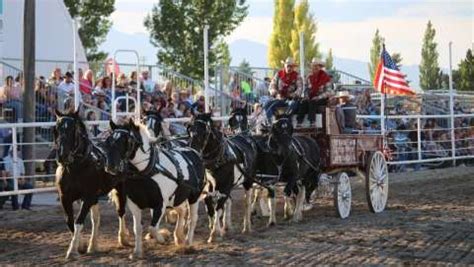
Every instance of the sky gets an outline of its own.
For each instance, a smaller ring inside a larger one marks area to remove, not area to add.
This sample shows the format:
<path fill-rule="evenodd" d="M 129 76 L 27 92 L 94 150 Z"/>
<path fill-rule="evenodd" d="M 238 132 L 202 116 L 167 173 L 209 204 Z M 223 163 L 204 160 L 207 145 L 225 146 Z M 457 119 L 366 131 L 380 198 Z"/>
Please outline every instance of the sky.
<path fill-rule="evenodd" d="M 431 20 L 437 32 L 436 39 L 438 43 L 439 61 L 441 67 L 446 69 L 449 65 L 448 42 L 453 41 L 453 65 L 457 65 L 461 59 L 465 57 L 467 49 L 472 48 L 474 40 L 474 0 L 355 0 L 309 0 L 310 10 L 318 26 L 316 39 L 320 44 L 321 52 L 326 53 L 331 47 L 335 56 L 368 62 L 371 41 L 377 28 L 385 38 L 386 48 L 390 53 L 397 52 L 401 53 L 404 65 L 416 65 L 420 63 L 421 55 L 422 39 L 428 20 Z M 248 0 L 249 6 L 249 14 L 239 27 L 226 39 L 230 43 L 237 40 L 244 39 L 264 44 L 268 43 L 272 28 L 273 0 Z M 113 30 L 130 34 L 137 33 L 147 33 L 143 25 L 143 19 L 158 0 L 116 0 L 116 11 L 112 14 Z"/>

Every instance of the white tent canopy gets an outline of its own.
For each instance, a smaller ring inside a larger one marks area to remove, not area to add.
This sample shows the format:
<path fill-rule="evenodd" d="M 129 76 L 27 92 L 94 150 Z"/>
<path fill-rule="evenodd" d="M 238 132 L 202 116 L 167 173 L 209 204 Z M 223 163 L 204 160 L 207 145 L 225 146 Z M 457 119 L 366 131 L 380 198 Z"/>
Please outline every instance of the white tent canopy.
<path fill-rule="evenodd" d="M 72 70 L 73 52 L 73 47 L 72 20 L 66 7 L 63 0 L 36 0 L 36 71 L 37 75 L 49 76 L 55 67 L 60 67 L 63 71 Z M 3 31 L 0 29 L 0 60 L 22 70 L 23 38 L 23 16 L 24 0 L 0 0 L 3 12 L 0 16 L 3 20 Z M 87 62 L 84 49 L 76 31 L 75 38 L 77 43 L 77 58 L 80 63 L 78 67 L 87 68 Z"/>

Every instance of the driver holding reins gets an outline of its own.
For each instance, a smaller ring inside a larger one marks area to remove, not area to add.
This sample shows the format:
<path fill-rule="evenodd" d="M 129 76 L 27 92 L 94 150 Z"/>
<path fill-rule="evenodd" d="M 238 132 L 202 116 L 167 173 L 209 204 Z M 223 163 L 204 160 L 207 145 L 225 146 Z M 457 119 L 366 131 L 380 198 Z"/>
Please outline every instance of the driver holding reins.
<path fill-rule="evenodd" d="M 272 80 L 270 84 L 269 89 L 270 94 L 274 99 L 267 102 L 264 108 L 268 121 L 270 122 L 275 110 L 279 108 L 287 107 L 290 114 L 296 113 L 297 103 L 296 99 L 300 97 L 302 90 L 302 80 L 297 71 L 295 71 L 295 64 L 292 58 L 287 58 L 284 62 L 284 68 L 278 71 Z"/>

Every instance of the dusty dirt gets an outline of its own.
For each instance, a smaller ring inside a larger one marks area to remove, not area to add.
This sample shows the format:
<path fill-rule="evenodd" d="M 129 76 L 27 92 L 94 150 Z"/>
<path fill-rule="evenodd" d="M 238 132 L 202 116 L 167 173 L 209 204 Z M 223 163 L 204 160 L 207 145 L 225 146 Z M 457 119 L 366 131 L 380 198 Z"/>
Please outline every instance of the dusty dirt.
<path fill-rule="evenodd" d="M 191 248 L 176 248 L 173 244 L 159 245 L 145 240 L 145 259 L 136 261 L 128 260 L 132 248 L 119 248 L 116 241 L 118 224 L 113 207 L 105 202 L 101 204 L 102 218 L 98 252 L 89 255 L 85 254 L 73 261 L 66 261 L 64 257 L 71 236 L 67 230 L 60 207 L 34 207 L 34 211 L 0 211 L 0 264 L 30 265 L 35 264 L 111 264 L 140 265 L 145 264 L 170 265 L 284 265 L 347 264 L 355 265 L 366 264 L 455 264 L 474 265 L 474 168 L 459 167 L 454 169 L 434 170 L 391 175 L 389 205 L 386 211 L 381 214 L 371 214 L 367 207 L 362 179 L 353 179 L 353 212 L 347 220 L 337 219 L 331 199 L 320 200 L 314 209 L 305 213 L 303 222 L 295 224 L 283 221 L 281 204 L 277 213 L 279 224 L 272 228 L 265 228 L 265 220 L 255 218 L 253 234 L 240 234 L 242 207 L 238 197 L 234 197 L 234 223 L 237 229 L 222 241 L 212 244 L 205 243 L 208 233 L 206 216 L 200 216 L 195 245 Z M 90 224 L 88 220 L 85 229 L 84 240 L 89 237 Z M 149 224 L 146 218 L 144 225 Z"/>

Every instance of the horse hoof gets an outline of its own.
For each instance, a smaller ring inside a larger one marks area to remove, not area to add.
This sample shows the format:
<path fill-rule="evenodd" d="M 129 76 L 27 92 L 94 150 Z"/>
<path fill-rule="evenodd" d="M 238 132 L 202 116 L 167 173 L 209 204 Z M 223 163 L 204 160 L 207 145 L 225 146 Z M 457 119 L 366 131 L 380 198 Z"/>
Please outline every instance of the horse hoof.
<path fill-rule="evenodd" d="M 87 249 L 87 254 L 89 254 L 94 253 L 97 249 L 96 245 L 92 246 L 89 246 Z"/>
<path fill-rule="evenodd" d="M 130 254 L 129 257 L 130 260 L 135 260 L 143 258 L 143 253 L 132 253 L 134 254 Z"/>
<path fill-rule="evenodd" d="M 118 242 L 120 247 L 130 247 L 131 245 L 127 238 L 119 238 L 119 241 Z"/>
<path fill-rule="evenodd" d="M 267 224 L 267 227 L 271 227 L 276 226 L 276 223 L 275 222 L 271 222 Z"/>
<path fill-rule="evenodd" d="M 79 257 L 79 253 L 78 252 L 74 252 L 68 251 L 70 252 L 67 252 L 65 259 L 67 260 L 71 260 L 75 259 Z"/>

